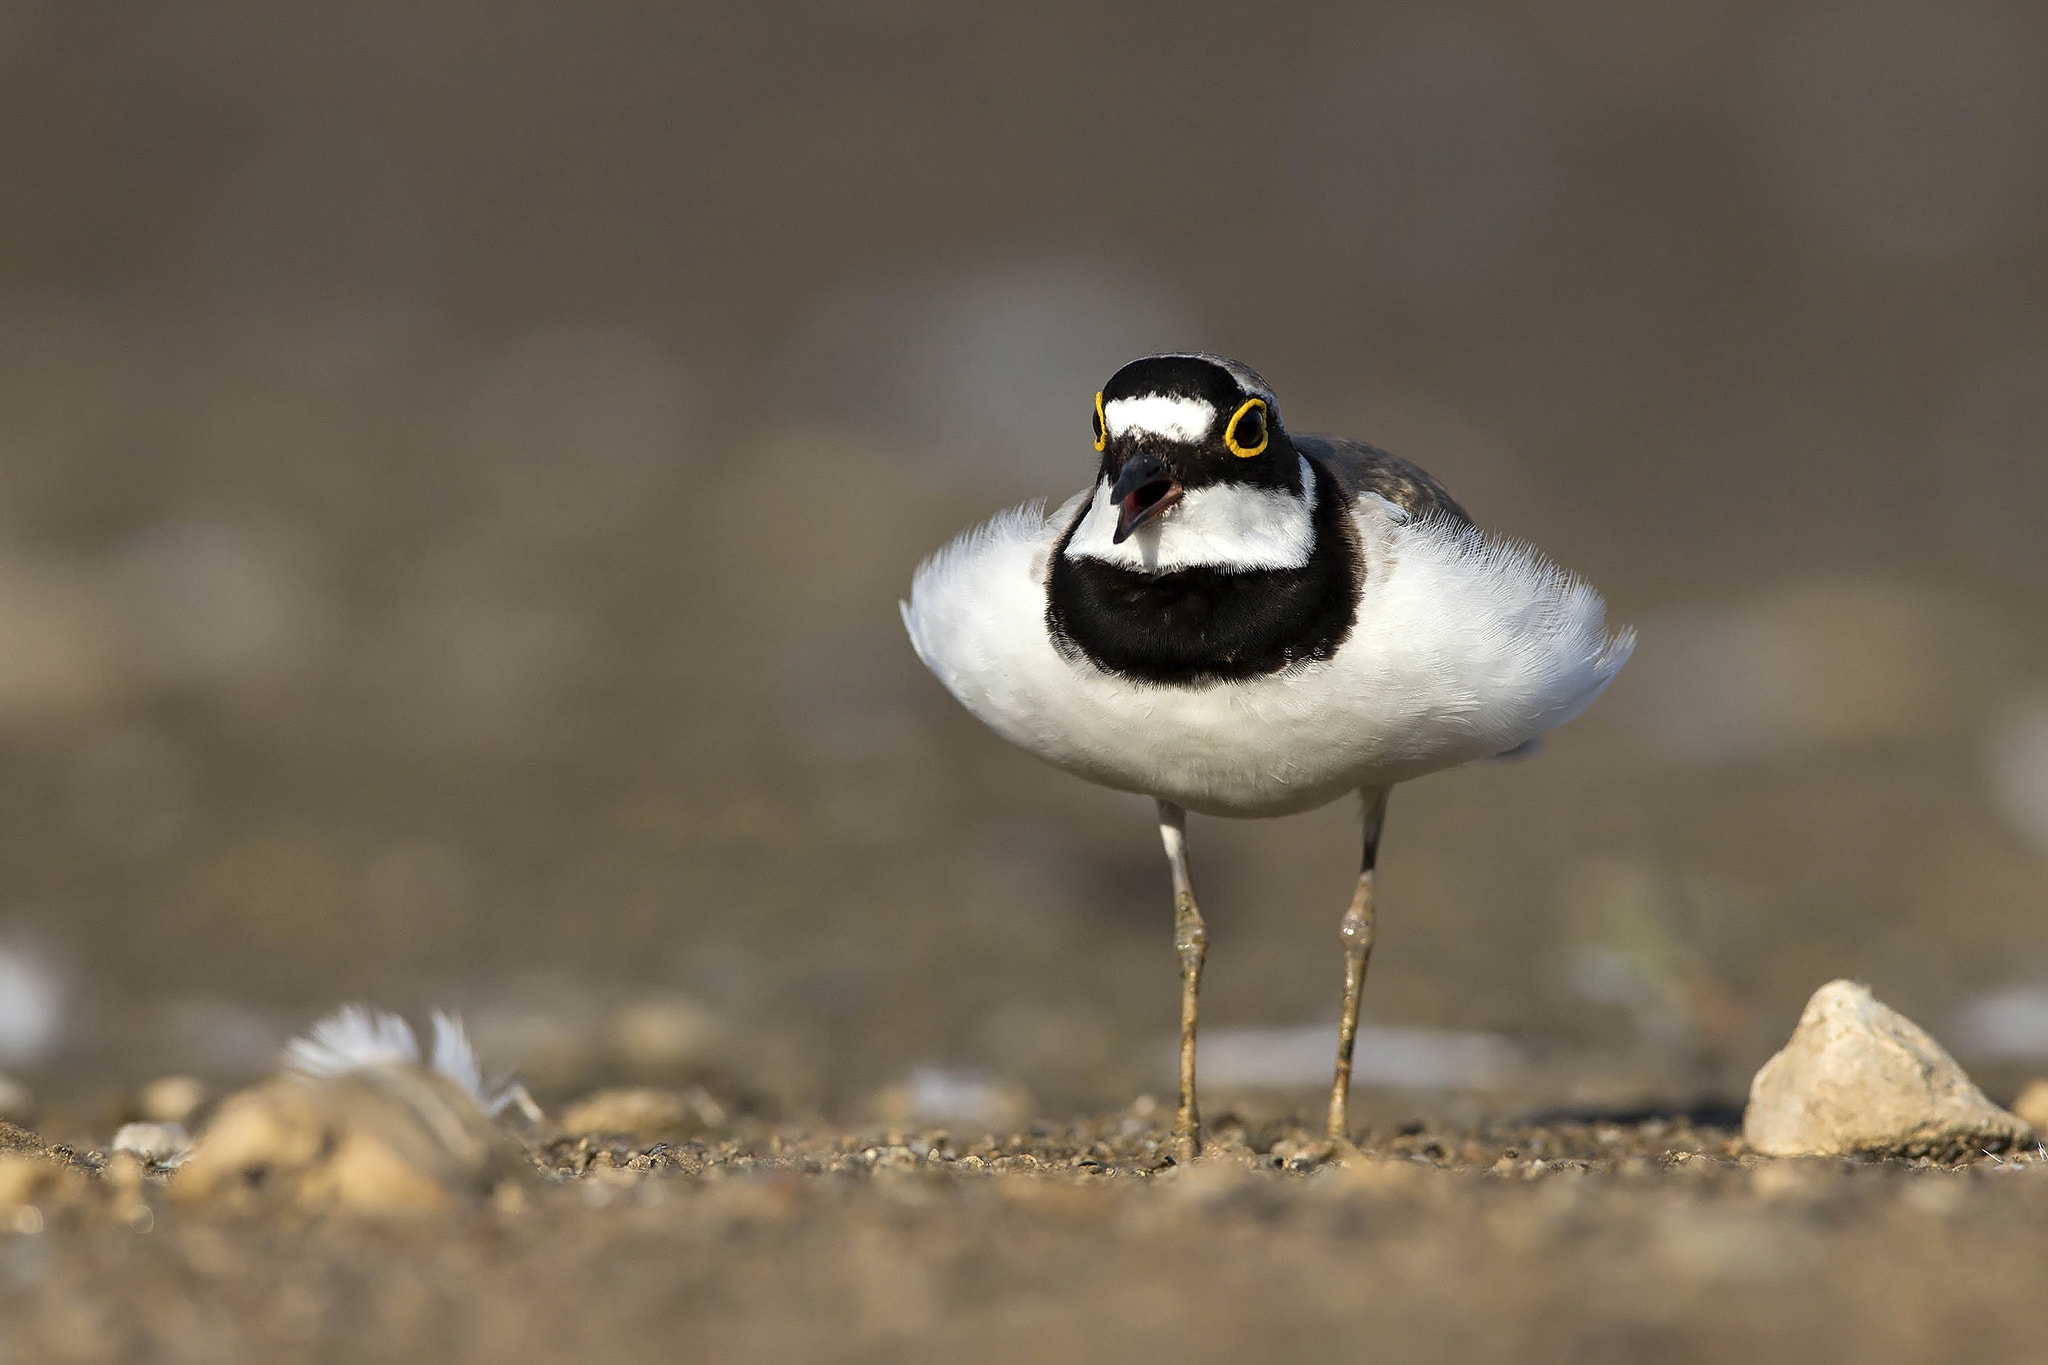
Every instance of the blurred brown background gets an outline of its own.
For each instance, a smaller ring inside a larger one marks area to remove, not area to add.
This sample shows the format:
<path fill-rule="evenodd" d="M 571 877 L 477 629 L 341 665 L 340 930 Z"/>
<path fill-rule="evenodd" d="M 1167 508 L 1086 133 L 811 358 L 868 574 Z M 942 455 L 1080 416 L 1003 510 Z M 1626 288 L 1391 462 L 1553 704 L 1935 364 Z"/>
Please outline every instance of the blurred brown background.
<path fill-rule="evenodd" d="M 1532 539 L 1600 585 L 1642 645 L 1609 697 L 1534 760 L 1432 777 L 1395 796 L 1368 1013 L 1380 1024 L 1503 1035 L 1557 1096 L 1604 1075 L 1650 1093 L 1735 1092 L 1822 979 L 1860 974 L 1980 1065 L 2032 1066 L 2048 1041 L 2048 85 L 2048 24 L 2022 3 L 1368 6 L 532 5 L 10 4 L 0 29 L 0 1068 L 62 1090 L 185 1068 L 226 1077 L 263 1066 L 281 1034 L 345 998 L 463 1007 L 491 1054 L 548 1089 L 615 1073 L 709 1068 L 790 1108 L 851 1112 L 906 1075 L 1024 1086 L 1039 1105 L 1118 1103 L 1158 1085 L 1176 1003 L 1165 873 L 1146 805 L 1044 770 L 975 725 L 915 663 L 894 606 L 918 558 L 999 506 L 1087 480 L 1089 396 L 1115 364 L 1151 349 L 1205 347 L 1244 357 L 1280 389 L 1291 425 L 1368 437 L 1433 469 L 1488 526 Z M 1343 807 L 1280 823 L 1197 822 L 1193 849 L 1213 933 L 1206 1020 L 1219 1029 L 1333 1021 L 1354 814 Z"/>

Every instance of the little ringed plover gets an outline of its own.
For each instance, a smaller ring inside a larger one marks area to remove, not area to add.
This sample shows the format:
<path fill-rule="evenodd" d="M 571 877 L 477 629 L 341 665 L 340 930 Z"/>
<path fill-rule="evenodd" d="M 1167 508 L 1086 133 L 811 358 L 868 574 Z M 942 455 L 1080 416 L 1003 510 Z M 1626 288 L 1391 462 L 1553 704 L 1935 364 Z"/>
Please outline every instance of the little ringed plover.
<path fill-rule="evenodd" d="M 1529 547 L 1482 533 L 1444 488 L 1418 467 L 1356 440 L 1288 432 L 1274 391 L 1245 364 L 1210 354 L 1158 354 L 1125 364 L 1094 398 L 1095 483 L 1048 515 L 1038 504 L 1008 511 L 959 537 L 920 566 L 901 614 L 919 657 L 965 707 L 1007 740 L 1091 782 L 1155 797 L 1175 896 L 1175 941 L 1183 978 L 1177 1152 L 1192 1157 L 1200 1146 L 1194 1070 L 1198 991 L 1207 938 L 1192 888 L 1185 848 L 1185 811 L 1240 817 L 1288 815 L 1358 791 L 1365 807 L 1362 870 L 1341 926 L 1345 989 L 1326 1132 L 1332 1145 L 1347 1141 L 1347 1101 L 1360 995 L 1374 935 L 1376 857 L 1388 793 L 1398 781 L 1522 748 L 1585 710 L 1629 657 L 1633 632 L 1609 632 L 1600 595 Z"/>

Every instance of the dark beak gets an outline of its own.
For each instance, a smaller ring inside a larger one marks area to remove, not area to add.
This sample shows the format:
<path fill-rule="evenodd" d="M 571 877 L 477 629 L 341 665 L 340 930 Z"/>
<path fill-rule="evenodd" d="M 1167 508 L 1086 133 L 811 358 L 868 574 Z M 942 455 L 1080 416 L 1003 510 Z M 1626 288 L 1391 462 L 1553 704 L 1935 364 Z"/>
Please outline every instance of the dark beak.
<path fill-rule="evenodd" d="M 1155 456 L 1140 454 L 1127 459 L 1110 491 L 1110 498 L 1118 509 L 1118 521 L 1113 537 L 1113 543 L 1121 543 L 1140 526 L 1154 519 L 1180 501 L 1184 490 L 1172 478 L 1164 463 Z"/>

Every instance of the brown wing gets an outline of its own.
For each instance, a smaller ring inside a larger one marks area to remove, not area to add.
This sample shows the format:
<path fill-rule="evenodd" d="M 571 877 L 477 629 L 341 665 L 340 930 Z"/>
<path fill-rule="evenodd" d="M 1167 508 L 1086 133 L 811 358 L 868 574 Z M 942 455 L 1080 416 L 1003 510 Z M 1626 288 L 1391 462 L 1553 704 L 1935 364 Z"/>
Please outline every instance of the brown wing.
<path fill-rule="evenodd" d="M 1472 519 L 1441 484 L 1416 465 L 1368 444 L 1346 438 L 1313 434 L 1301 434 L 1290 437 L 1299 452 L 1334 475 L 1352 496 L 1368 493 L 1382 497 L 1415 517 L 1433 513 L 1469 525 Z"/>

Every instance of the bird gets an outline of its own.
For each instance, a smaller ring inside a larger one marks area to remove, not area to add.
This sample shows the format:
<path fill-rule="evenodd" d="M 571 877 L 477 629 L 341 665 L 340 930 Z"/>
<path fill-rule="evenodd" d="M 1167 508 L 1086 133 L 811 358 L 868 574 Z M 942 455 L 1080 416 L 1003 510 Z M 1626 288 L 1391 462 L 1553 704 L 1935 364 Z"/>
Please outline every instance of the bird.
<path fill-rule="evenodd" d="M 1005 739 L 1072 775 L 1154 799 L 1171 879 L 1181 990 L 1179 1091 L 1171 1151 L 1186 1162 L 1203 1147 L 1195 1074 L 1199 989 L 1208 940 L 1188 864 L 1186 813 L 1262 818 L 1299 813 L 1358 792 L 1363 804 L 1361 873 L 1339 924 L 1344 989 L 1324 1141 L 1327 1154 L 1351 1150 L 1347 1108 L 1359 1009 L 1377 921 L 1376 868 L 1389 791 L 1401 782 L 1472 761 L 1526 751 L 1591 704 L 1631 655 L 1634 632 L 1609 629 L 1600 593 L 1526 544 L 1482 531 L 1448 491 L 1418 466 L 1356 439 L 1289 432 L 1272 386 L 1245 364 L 1219 355 L 1178 351 L 1144 356 L 1117 369 L 1093 398 L 1094 483 L 1049 513 L 1042 502 L 1011 509 L 960 535 L 917 567 L 900 613 L 919 659 L 966 709 Z"/>

